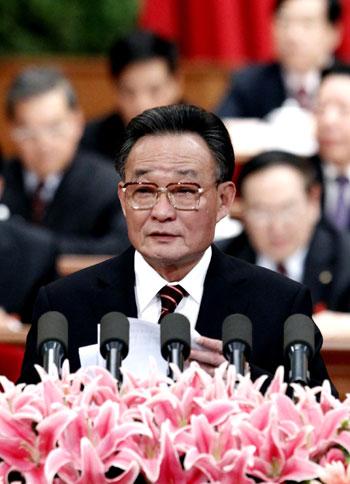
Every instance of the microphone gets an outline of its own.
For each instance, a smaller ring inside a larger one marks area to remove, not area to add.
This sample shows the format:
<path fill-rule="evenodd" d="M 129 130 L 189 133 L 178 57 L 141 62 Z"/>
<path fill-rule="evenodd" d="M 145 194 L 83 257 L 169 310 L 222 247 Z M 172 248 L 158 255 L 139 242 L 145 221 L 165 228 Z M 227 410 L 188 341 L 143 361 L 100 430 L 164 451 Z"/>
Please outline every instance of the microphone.
<path fill-rule="evenodd" d="M 129 348 L 129 320 L 123 313 L 117 312 L 110 312 L 103 316 L 101 320 L 100 335 L 100 353 L 106 360 L 106 367 L 113 377 L 120 382 L 122 381 L 122 375 L 120 369 L 123 359 L 127 356 Z"/>
<path fill-rule="evenodd" d="M 309 377 L 308 366 L 308 360 L 314 355 L 315 336 L 314 329 L 314 325 L 310 317 L 303 314 L 295 314 L 288 317 L 284 326 L 284 348 L 285 354 L 289 356 L 290 364 L 289 381 L 307 385 Z"/>
<path fill-rule="evenodd" d="M 50 311 L 43 314 L 38 321 L 37 346 L 38 353 L 43 359 L 43 366 L 46 372 L 51 376 L 55 377 L 60 376 L 63 360 L 67 354 L 68 338 L 68 321 L 62 313 L 55 311 Z"/>
<path fill-rule="evenodd" d="M 252 324 L 250 319 L 245 315 L 237 313 L 226 317 L 223 323 L 222 328 L 223 354 L 230 364 L 235 366 L 237 374 L 244 375 L 245 362 L 250 356 L 252 344 Z"/>
<path fill-rule="evenodd" d="M 189 356 L 191 347 L 190 324 L 187 318 L 183 315 L 179 313 L 170 313 L 162 318 L 160 325 L 161 355 L 170 363 L 173 363 L 177 365 L 182 372 L 183 370 L 184 362 Z M 169 366 L 168 372 L 168 376 L 174 378 L 173 372 Z"/>

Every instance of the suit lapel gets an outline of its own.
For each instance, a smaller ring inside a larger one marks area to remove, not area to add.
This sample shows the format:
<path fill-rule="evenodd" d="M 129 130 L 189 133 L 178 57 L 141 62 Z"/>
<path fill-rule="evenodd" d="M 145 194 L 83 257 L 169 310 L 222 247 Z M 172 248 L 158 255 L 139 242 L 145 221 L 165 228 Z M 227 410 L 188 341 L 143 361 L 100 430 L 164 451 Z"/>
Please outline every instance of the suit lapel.
<path fill-rule="evenodd" d="M 135 280 L 134 271 L 134 250 L 130 248 L 121 256 L 111 260 L 111 264 L 104 268 L 97 276 L 97 290 L 95 291 L 94 300 L 92 306 L 97 320 L 100 320 L 103 315 L 112 311 L 118 311 L 123 313 L 129 317 L 137 317 L 137 312 L 134 289 Z"/>
<path fill-rule="evenodd" d="M 236 267 L 236 259 L 221 253 L 218 249 L 213 246 L 212 258 L 208 270 L 204 285 L 203 295 L 196 326 L 196 330 L 203 335 L 214 338 L 221 339 L 221 329 L 223 321 L 229 314 L 241 313 L 245 314 L 249 303 L 247 292 L 244 288 L 247 282 L 246 274 L 240 268 Z"/>

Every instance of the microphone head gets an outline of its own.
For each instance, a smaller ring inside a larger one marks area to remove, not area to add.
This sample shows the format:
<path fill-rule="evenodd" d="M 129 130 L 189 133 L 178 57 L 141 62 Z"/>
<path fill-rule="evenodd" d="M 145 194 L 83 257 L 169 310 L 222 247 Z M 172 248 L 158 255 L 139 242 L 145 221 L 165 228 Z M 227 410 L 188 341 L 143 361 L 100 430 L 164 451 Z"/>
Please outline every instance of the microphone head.
<path fill-rule="evenodd" d="M 103 316 L 101 320 L 100 333 L 100 351 L 102 356 L 106 359 L 107 349 L 107 344 L 113 341 L 116 341 L 122 343 L 122 358 L 125 358 L 127 356 L 129 348 L 129 327 L 130 327 L 128 318 L 124 314 L 120 312 L 110 312 Z"/>
<path fill-rule="evenodd" d="M 55 311 L 50 311 L 45 313 L 40 317 L 38 321 L 37 344 L 37 349 L 39 354 L 41 353 L 42 347 L 45 342 L 50 341 L 56 341 L 60 343 L 63 347 L 65 353 L 67 353 L 68 341 L 68 323 L 66 317 L 62 313 Z"/>
<path fill-rule="evenodd" d="M 311 318 L 303 314 L 294 314 L 289 316 L 285 322 L 284 329 L 284 350 L 286 354 L 290 347 L 294 344 L 300 343 L 308 346 L 310 353 L 310 357 L 314 354 L 315 338 L 315 331 L 314 324 Z"/>
<path fill-rule="evenodd" d="M 183 346 L 183 356 L 185 361 L 189 357 L 191 346 L 190 324 L 188 319 L 183 315 L 179 313 L 170 313 L 162 318 L 160 325 L 161 353 L 164 359 L 168 359 L 169 354 L 168 345 L 175 342 L 181 343 Z"/>
<path fill-rule="evenodd" d="M 223 351 L 224 355 L 229 354 L 229 350 L 228 345 L 234 341 L 241 342 L 245 344 L 245 356 L 249 357 L 251 351 L 252 343 L 252 323 L 250 319 L 246 316 L 238 313 L 227 316 L 224 321 L 222 327 L 222 331 Z"/>

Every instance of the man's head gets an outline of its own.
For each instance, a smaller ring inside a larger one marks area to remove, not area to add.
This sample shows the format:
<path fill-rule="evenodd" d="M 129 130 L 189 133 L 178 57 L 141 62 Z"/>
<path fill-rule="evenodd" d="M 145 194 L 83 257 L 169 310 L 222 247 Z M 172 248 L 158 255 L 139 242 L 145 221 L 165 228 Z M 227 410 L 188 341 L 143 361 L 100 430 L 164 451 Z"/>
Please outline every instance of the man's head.
<path fill-rule="evenodd" d="M 117 109 L 126 124 L 135 116 L 146 110 L 154 107 L 178 103 L 183 95 L 178 70 L 178 52 L 174 43 L 150 32 L 144 31 L 136 31 L 118 40 L 112 46 L 109 54 L 111 75 L 117 90 Z"/>
<path fill-rule="evenodd" d="M 119 196 L 127 221 L 129 238 L 132 244 L 159 273 L 169 280 L 179 280 L 198 262 L 204 252 L 213 240 L 216 223 L 227 214 L 232 203 L 235 191 L 232 179 L 234 164 L 234 153 L 228 132 L 220 119 L 213 114 L 196 107 L 187 105 L 176 105 L 148 110 L 133 119 L 127 127 L 126 139 L 120 151 L 117 167 L 123 181 L 119 185 Z M 161 192 L 157 191 L 157 187 L 162 187 Z"/>
<path fill-rule="evenodd" d="M 283 261 L 298 250 L 307 246 L 320 215 L 320 193 L 317 170 L 311 161 L 286 152 L 278 151 L 273 151 L 260 154 L 254 157 L 242 167 L 237 183 L 242 199 L 242 214 L 244 226 L 250 242 L 257 253 L 263 254 L 278 263 Z"/>
<path fill-rule="evenodd" d="M 316 105 L 316 117 L 317 137 L 319 145 L 319 151 L 321 156 L 324 160 L 336 166 L 339 171 L 346 169 L 350 164 L 350 65 L 337 65 L 324 71 L 322 77 Z"/>
<path fill-rule="evenodd" d="M 41 179 L 52 173 L 61 172 L 70 164 L 77 148 L 83 129 L 83 118 L 78 106 L 76 95 L 69 81 L 56 69 L 45 67 L 33 67 L 23 71 L 14 79 L 8 91 L 6 101 L 6 113 L 10 126 L 12 138 L 15 144 L 18 155 L 25 168 L 36 173 Z"/>
<path fill-rule="evenodd" d="M 300 73 L 321 69 L 329 63 L 331 57 L 340 42 L 341 35 L 339 23 L 341 15 L 341 5 L 339 0 L 277 0 L 274 8 L 273 25 L 273 31 L 276 54 L 283 67 L 288 71 Z"/>

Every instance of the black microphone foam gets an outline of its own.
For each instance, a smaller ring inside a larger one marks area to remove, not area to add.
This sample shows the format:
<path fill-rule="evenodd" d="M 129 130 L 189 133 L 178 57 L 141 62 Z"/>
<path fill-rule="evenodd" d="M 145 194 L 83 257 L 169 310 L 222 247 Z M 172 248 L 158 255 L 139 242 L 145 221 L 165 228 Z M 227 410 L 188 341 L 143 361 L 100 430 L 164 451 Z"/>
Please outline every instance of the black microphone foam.
<path fill-rule="evenodd" d="M 38 352 L 40 353 L 44 343 L 50 341 L 56 341 L 62 345 L 65 352 L 67 352 L 68 342 L 68 323 L 66 317 L 62 313 L 55 311 L 50 311 L 45 313 L 39 318 L 38 322 L 37 345 Z"/>
<path fill-rule="evenodd" d="M 222 329 L 223 352 L 225 356 L 229 350 L 228 345 L 234 341 L 238 341 L 244 343 L 245 347 L 245 353 L 246 357 L 249 357 L 252 345 L 252 324 L 250 319 L 246 316 L 242 314 L 236 313 L 238 314 L 233 314 L 226 317 L 223 323 Z"/>
<path fill-rule="evenodd" d="M 122 343 L 122 350 L 121 348 L 122 358 L 124 358 L 127 356 L 129 348 L 129 320 L 123 313 L 119 312 L 110 312 L 103 316 L 101 320 L 100 333 L 100 351 L 102 356 L 106 359 L 107 351 L 107 344 L 112 341 L 118 341 Z"/>
<path fill-rule="evenodd" d="M 294 314 L 289 316 L 285 322 L 284 329 L 284 351 L 287 352 L 292 345 L 299 343 L 307 345 L 309 349 L 311 358 L 314 353 L 315 339 L 314 324 L 310 317 L 303 314 Z"/>
<path fill-rule="evenodd" d="M 160 324 L 161 348 L 161 353 L 163 358 L 167 359 L 169 355 L 168 350 L 168 345 L 177 342 L 183 344 L 183 357 L 186 361 L 190 353 L 191 345 L 190 324 L 187 318 L 183 315 L 179 313 L 172 313 L 167 315 L 163 317 Z"/>

